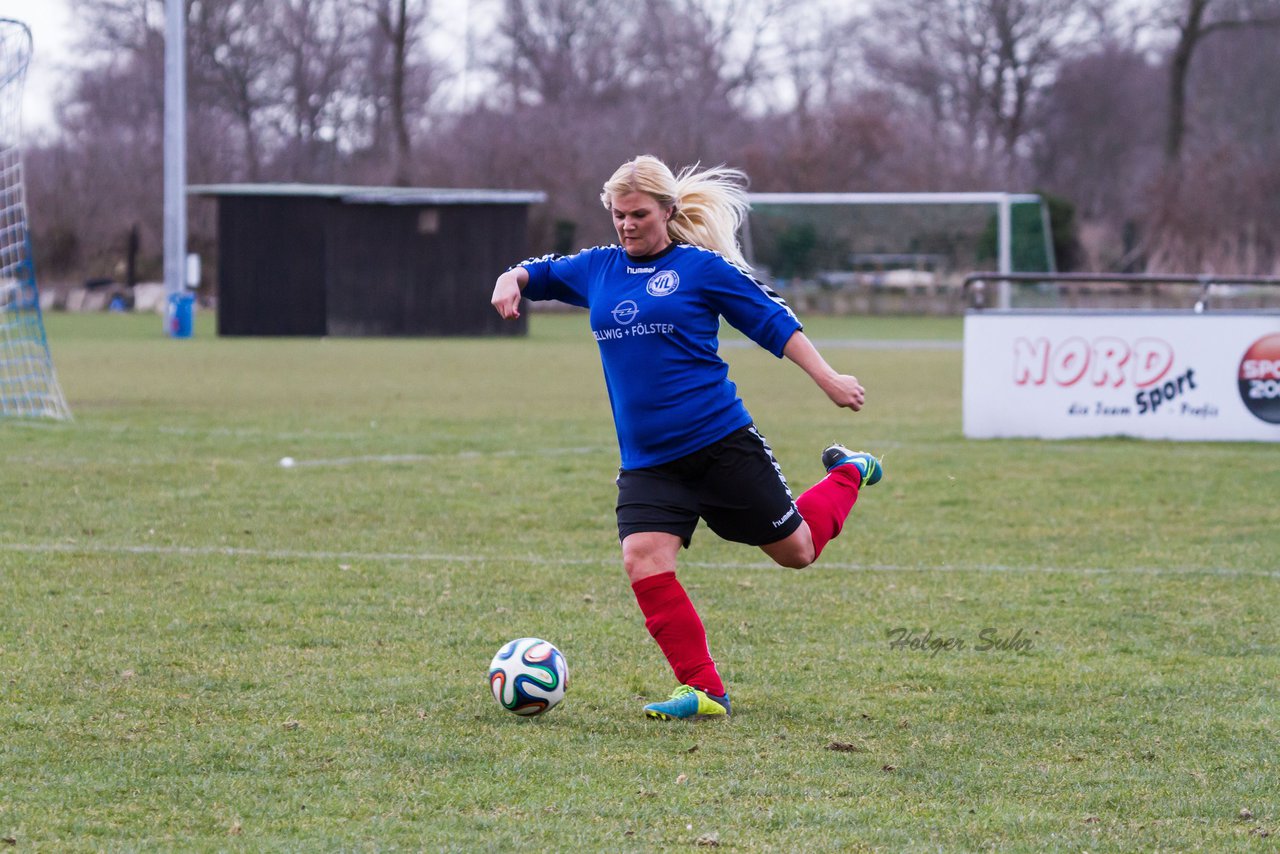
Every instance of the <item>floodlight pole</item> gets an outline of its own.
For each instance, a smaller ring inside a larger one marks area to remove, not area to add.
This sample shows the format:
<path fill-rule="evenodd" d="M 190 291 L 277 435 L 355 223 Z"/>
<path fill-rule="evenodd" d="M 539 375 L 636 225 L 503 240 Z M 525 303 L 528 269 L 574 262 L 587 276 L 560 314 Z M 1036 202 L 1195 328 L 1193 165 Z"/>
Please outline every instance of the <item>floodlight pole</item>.
<path fill-rule="evenodd" d="M 1002 193 L 998 203 L 998 272 L 1005 275 L 1012 273 L 1011 226 L 1011 200 L 1009 194 Z M 1007 280 L 1000 280 L 998 294 L 998 308 L 1005 310 L 1011 308 L 1011 283 Z"/>
<path fill-rule="evenodd" d="M 168 0 L 165 4 L 166 16 L 164 61 L 164 217 L 164 279 L 167 304 L 173 307 L 176 297 L 184 294 L 186 283 L 187 218 L 186 213 L 186 151 L 185 18 L 186 0 Z M 174 331 L 171 321 L 167 321 L 166 330 L 172 335 Z"/>

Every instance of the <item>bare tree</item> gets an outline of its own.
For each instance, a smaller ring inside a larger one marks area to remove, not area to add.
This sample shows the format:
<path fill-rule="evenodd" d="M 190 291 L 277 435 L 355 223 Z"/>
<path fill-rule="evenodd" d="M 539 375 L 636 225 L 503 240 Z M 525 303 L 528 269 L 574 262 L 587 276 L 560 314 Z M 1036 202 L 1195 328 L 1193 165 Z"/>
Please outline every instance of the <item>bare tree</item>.
<path fill-rule="evenodd" d="M 341 0 L 280 0 L 272 6 L 265 43 L 278 59 L 270 70 L 269 87 L 279 94 L 269 113 L 282 138 L 277 165 L 292 180 L 335 180 L 341 152 L 359 148 L 367 143 L 367 129 L 359 125 L 360 105 L 352 93 L 351 77 L 356 73 L 355 47 L 348 35 L 353 28 L 347 5 Z"/>
<path fill-rule="evenodd" d="M 745 113 L 759 102 L 763 84 L 781 71 L 783 12 L 800 0 L 656 0 L 635 11 L 601 0 L 505 0 L 494 38 L 484 57 L 501 97 L 461 118 L 454 128 L 455 139 L 465 138 L 470 161 L 489 165 L 488 182 L 508 187 L 514 180 L 548 190 L 550 219 L 580 230 L 586 239 L 608 239 L 608 222 L 599 216 L 598 185 L 620 161 L 639 153 L 652 152 L 675 164 L 740 161 L 751 126 Z M 507 114 L 512 128 L 502 127 L 493 110 Z"/>
<path fill-rule="evenodd" d="M 162 180 L 157 164 L 162 160 L 163 69 L 164 45 L 158 28 L 163 22 L 163 4 L 150 0 L 83 2 L 81 10 L 89 36 L 80 46 L 82 55 L 95 63 L 92 70 L 76 75 L 59 115 L 62 133 L 57 148 L 34 162 L 55 163 L 60 174 L 43 178 L 62 198 L 44 199 L 39 168 L 29 171 L 34 181 L 33 208 L 39 203 L 39 217 L 33 209 L 33 227 L 54 235 L 74 236 L 74 240 L 58 240 L 63 246 L 74 245 L 77 256 L 71 264 L 53 258 L 51 265 L 98 278 L 115 275 L 117 262 L 123 261 L 126 236 L 131 223 L 140 222 L 144 245 L 159 245 Z"/>
<path fill-rule="evenodd" d="M 367 12 L 370 22 L 366 37 L 366 53 L 360 83 L 363 96 L 373 113 L 372 121 L 374 137 L 370 150 L 378 158 L 389 163 L 389 176 L 392 183 L 403 186 L 411 183 L 415 172 L 413 155 L 415 126 L 426 115 L 437 85 L 442 76 L 442 67 L 425 52 L 423 41 L 431 10 L 429 0 L 365 0 L 361 7 Z"/>
<path fill-rule="evenodd" d="M 408 70 L 408 55 L 411 44 L 411 33 L 413 22 L 409 15 L 408 0 L 385 0 L 374 8 L 378 31 L 391 47 L 391 56 L 389 78 L 390 121 L 395 142 L 395 153 L 394 182 L 403 185 L 408 185 L 408 168 L 411 152 L 411 144 L 408 126 L 406 97 Z"/>
<path fill-rule="evenodd" d="M 1035 118 L 1035 175 L 1051 189 L 1073 198 L 1083 218 L 1130 217 L 1143 188 L 1151 181 L 1159 164 L 1162 117 L 1161 98 L 1164 87 L 1163 69 L 1143 53 L 1117 43 L 1104 43 L 1098 51 L 1064 62 L 1054 82 L 1045 91 Z"/>
<path fill-rule="evenodd" d="M 106 57 L 121 52 L 132 53 L 144 50 L 158 37 L 162 40 L 165 9 L 165 0 L 77 0 L 76 11 L 80 19 L 82 36 L 79 47 L 83 53 Z"/>
<path fill-rule="evenodd" d="M 1177 24 L 1178 38 L 1170 53 L 1168 112 L 1164 138 L 1162 173 L 1148 194 L 1142 247 L 1152 270 L 1272 274 L 1280 267 L 1280 206 L 1277 202 L 1280 174 L 1277 165 L 1275 104 L 1280 92 L 1275 73 L 1278 58 L 1274 28 L 1280 24 L 1280 3 L 1218 0 L 1190 0 Z"/>
<path fill-rule="evenodd" d="M 702 98 L 729 99 L 742 96 L 763 80 L 782 72 L 782 43 L 777 32 L 785 26 L 783 15 L 798 11 L 802 5 L 796 0 L 660 0 L 653 5 L 641 39 L 634 41 L 634 60 L 643 71 L 645 85 L 665 86 L 676 92 L 687 87 L 698 93 Z"/>
<path fill-rule="evenodd" d="M 875 0 L 870 17 L 868 55 L 872 69 L 928 110 L 933 119 L 938 142 L 965 156 L 961 172 L 980 181 L 995 178 L 1007 182 L 1016 177 L 1024 152 L 1022 147 L 1034 101 L 1053 78 L 1058 63 L 1088 41 L 1096 20 L 1080 0 Z"/>
<path fill-rule="evenodd" d="M 890 178 L 902 137 L 899 114 L 885 94 L 872 91 L 858 91 L 827 104 L 821 109 L 810 108 L 792 115 L 772 115 L 758 120 L 739 156 L 752 177 L 752 186 L 762 191 L 795 192 L 863 191 L 912 188 Z"/>
<path fill-rule="evenodd" d="M 1185 0 L 1185 5 L 1170 22 L 1177 32 L 1177 40 L 1170 57 L 1168 115 L 1164 143 L 1165 161 L 1173 165 L 1181 158 L 1187 129 L 1186 110 L 1188 80 L 1194 55 L 1205 38 L 1219 32 L 1249 28 L 1280 26 L 1280 5 L 1273 0 Z"/>
<path fill-rule="evenodd" d="M 1065 61 L 1052 85 L 1047 88 L 1034 118 L 1034 175 L 1037 186 L 1071 200 L 1077 209 L 1085 267 L 1096 270 L 1132 267 L 1133 230 L 1144 214 L 1146 192 L 1159 173 L 1165 72 L 1158 61 L 1120 41 L 1106 41 L 1094 52 Z"/>
<path fill-rule="evenodd" d="M 630 70 L 618 60 L 626 52 L 621 48 L 636 28 L 636 17 L 609 0 L 506 0 L 497 25 L 497 45 L 491 47 L 488 61 L 512 104 L 571 105 L 586 108 L 623 95 Z"/>
<path fill-rule="evenodd" d="M 780 26 L 778 34 L 781 49 L 780 66 L 772 81 L 780 91 L 770 111 L 802 118 L 816 114 L 828 105 L 847 98 L 854 92 L 867 87 L 865 64 L 858 43 L 858 33 L 863 23 L 860 17 L 848 11 L 842 17 L 813 3 L 805 7 L 793 8 L 789 14 L 805 19 L 824 18 L 824 26 L 817 27 Z"/>
<path fill-rule="evenodd" d="M 1196 105 L 1193 118 L 1198 131 L 1195 138 L 1215 146 L 1228 135 L 1245 149 L 1262 157 L 1276 158 L 1280 144 L 1280 88 L 1280 33 L 1270 27 L 1248 27 L 1225 33 L 1202 44 L 1198 52 L 1195 69 L 1188 83 L 1188 102 Z"/>
<path fill-rule="evenodd" d="M 642 74 L 633 87 L 633 99 L 654 118 L 664 123 L 666 154 L 683 161 L 724 160 L 742 137 L 742 121 L 768 83 L 784 71 L 784 53 L 779 31 L 785 27 L 784 12 L 800 7 L 798 0 L 654 0 L 644 31 L 630 43 L 629 64 Z"/>
<path fill-rule="evenodd" d="M 261 180 L 263 155 L 262 117 L 272 103 L 273 95 L 268 86 L 271 68 L 276 58 L 270 50 L 265 36 L 269 23 L 266 6 L 256 0 L 209 0 L 193 5 L 188 28 L 190 74 L 189 83 L 189 102 L 202 108 L 229 115 L 238 130 L 244 168 L 232 170 L 255 182 Z"/>

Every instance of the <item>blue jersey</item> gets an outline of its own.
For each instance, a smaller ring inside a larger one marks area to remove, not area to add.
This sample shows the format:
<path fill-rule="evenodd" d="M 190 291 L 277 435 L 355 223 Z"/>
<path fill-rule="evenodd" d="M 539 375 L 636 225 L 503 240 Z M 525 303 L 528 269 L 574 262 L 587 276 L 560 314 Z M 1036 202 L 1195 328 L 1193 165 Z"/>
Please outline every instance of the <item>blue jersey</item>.
<path fill-rule="evenodd" d="M 530 276 L 523 295 L 532 300 L 555 299 L 589 309 L 591 331 L 598 343 L 624 470 L 665 464 L 709 445 L 752 421 L 718 352 L 720 317 L 779 358 L 786 344 L 802 324 L 779 296 L 715 252 L 685 244 L 674 244 L 655 256 L 633 259 L 620 246 L 596 247 L 571 256 L 550 256 L 521 263 Z"/>

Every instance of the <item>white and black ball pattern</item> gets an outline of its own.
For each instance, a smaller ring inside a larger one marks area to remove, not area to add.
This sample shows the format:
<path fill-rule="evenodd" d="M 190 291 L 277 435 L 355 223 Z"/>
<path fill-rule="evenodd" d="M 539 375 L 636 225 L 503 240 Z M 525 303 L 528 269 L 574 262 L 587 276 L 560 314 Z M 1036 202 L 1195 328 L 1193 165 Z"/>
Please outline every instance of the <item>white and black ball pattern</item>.
<path fill-rule="evenodd" d="M 489 673 L 490 687 L 495 698 L 503 708 L 522 716 L 535 716 L 555 707 L 564 697 L 568 679 L 568 670 L 564 655 L 552 644 L 539 638 L 527 637 L 513 640 L 503 645 L 491 661 Z"/>

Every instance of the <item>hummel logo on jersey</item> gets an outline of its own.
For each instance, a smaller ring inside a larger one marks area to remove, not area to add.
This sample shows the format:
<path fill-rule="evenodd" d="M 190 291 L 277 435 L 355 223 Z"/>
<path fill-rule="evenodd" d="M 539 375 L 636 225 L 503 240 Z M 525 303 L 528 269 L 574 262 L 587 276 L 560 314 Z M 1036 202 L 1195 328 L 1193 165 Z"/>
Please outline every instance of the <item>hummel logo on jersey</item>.
<path fill-rule="evenodd" d="M 655 272 L 656 267 L 635 267 L 627 266 L 627 274 L 647 274 Z"/>
<path fill-rule="evenodd" d="M 679 275 L 673 270 L 665 270 L 651 277 L 646 284 L 646 290 L 651 296 L 658 297 L 666 296 L 676 291 L 679 286 Z"/>

